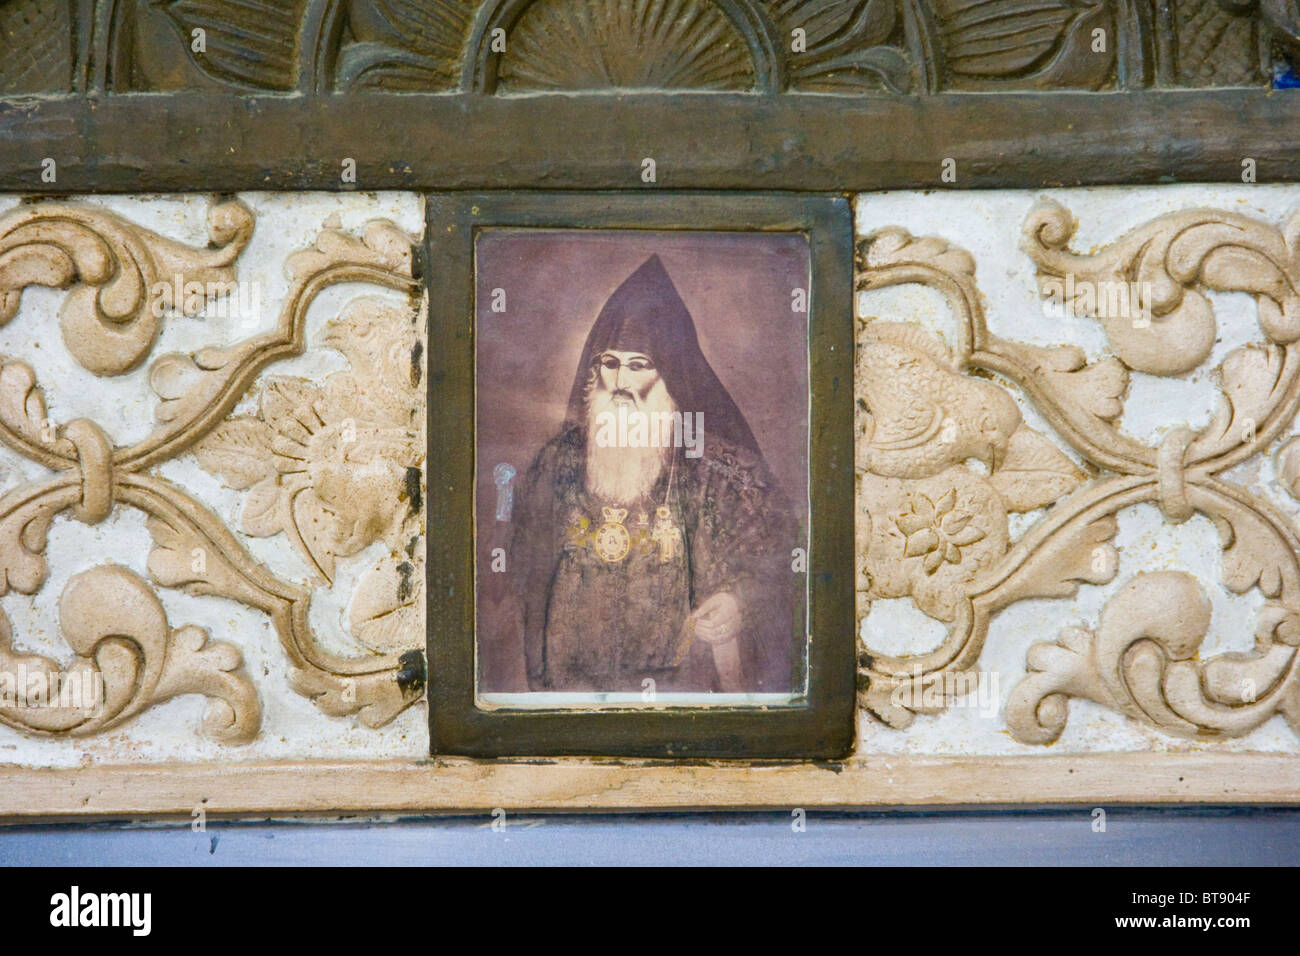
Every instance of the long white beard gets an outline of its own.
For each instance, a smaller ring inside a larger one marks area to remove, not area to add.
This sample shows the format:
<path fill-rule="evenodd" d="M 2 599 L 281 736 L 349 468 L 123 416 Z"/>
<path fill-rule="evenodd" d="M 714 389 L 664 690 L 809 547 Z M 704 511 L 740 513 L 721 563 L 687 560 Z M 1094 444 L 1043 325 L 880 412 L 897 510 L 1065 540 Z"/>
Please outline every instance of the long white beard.
<path fill-rule="evenodd" d="M 632 505 L 648 496 L 675 451 L 670 442 L 663 442 L 661 447 L 650 445 L 645 447 L 609 445 L 602 445 L 595 439 L 599 427 L 598 418 L 602 413 L 617 414 L 618 408 L 612 401 L 612 392 L 593 389 L 587 401 L 586 490 L 597 498 L 617 505 Z M 654 386 L 635 411 L 650 414 L 658 412 L 672 413 L 677 408 L 661 379 Z"/>

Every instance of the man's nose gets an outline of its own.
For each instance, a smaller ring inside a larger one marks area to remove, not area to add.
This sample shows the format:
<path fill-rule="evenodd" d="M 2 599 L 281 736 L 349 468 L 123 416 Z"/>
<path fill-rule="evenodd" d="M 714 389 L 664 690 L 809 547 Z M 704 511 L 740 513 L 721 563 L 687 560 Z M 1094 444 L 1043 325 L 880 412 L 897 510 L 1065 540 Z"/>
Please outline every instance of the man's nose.
<path fill-rule="evenodd" d="M 615 390 L 621 390 L 626 388 L 628 383 L 628 369 L 626 365 L 620 364 L 616 372 L 615 385 Z"/>

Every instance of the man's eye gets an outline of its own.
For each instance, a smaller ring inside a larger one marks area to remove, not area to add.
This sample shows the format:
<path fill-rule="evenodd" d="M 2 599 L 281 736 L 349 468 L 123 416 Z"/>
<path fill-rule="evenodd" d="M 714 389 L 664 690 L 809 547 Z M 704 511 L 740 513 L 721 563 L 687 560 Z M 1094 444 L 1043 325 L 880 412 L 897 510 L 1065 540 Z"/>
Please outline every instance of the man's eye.
<path fill-rule="evenodd" d="M 620 362 L 616 359 L 611 357 L 607 357 L 601 360 L 602 366 L 607 369 L 614 370 L 620 366 Z"/>
<path fill-rule="evenodd" d="M 633 371 L 641 371 L 653 368 L 653 365 L 647 361 L 639 360 L 634 360 L 629 363 L 629 368 Z"/>

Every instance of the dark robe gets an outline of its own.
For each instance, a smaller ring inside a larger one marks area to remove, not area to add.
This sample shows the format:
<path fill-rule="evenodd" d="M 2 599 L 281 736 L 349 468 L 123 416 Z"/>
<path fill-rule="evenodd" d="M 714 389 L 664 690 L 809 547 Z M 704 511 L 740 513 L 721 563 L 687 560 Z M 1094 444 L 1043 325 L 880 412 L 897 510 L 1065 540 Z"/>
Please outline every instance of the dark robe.
<path fill-rule="evenodd" d="M 613 294 L 592 328 L 577 369 L 566 422 L 558 435 L 543 447 L 519 483 L 509 552 L 522 608 L 528 684 L 532 690 L 642 691 L 645 678 L 654 679 L 656 691 L 719 691 L 712 647 L 686 625 L 688 615 L 712 595 L 729 590 L 740 607 L 739 648 L 744 692 L 787 692 L 802 685 L 804 575 L 792 569 L 792 550 L 801 546 L 799 523 L 771 473 L 744 418 L 700 350 L 693 321 L 657 257 L 652 257 Z M 703 455 L 690 458 L 676 447 L 653 488 L 641 502 L 618 503 L 627 512 L 615 537 L 628 542 L 626 557 L 606 561 L 595 546 L 611 503 L 594 500 L 585 487 L 586 430 L 583 391 L 595 359 L 606 350 L 637 351 L 650 356 L 682 414 L 703 413 Z M 680 535 L 666 548 L 657 533 L 666 517 Z"/>

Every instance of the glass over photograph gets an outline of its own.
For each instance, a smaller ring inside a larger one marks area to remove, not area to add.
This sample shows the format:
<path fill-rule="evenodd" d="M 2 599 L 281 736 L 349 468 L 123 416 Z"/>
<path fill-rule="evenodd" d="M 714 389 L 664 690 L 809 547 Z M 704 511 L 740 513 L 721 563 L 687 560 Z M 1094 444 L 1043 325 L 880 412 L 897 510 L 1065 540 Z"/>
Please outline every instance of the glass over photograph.
<path fill-rule="evenodd" d="M 810 252 L 802 233 L 501 229 L 480 231 L 475 243 L 476 379 L 476 696 L 479 707 L 787 705 L 802 701 L 807 681 L 807 608 Z"/>

